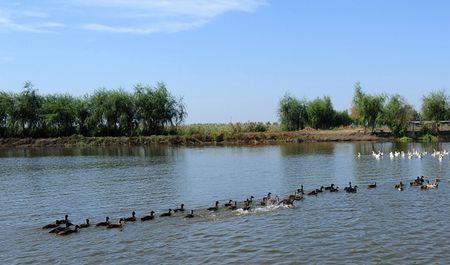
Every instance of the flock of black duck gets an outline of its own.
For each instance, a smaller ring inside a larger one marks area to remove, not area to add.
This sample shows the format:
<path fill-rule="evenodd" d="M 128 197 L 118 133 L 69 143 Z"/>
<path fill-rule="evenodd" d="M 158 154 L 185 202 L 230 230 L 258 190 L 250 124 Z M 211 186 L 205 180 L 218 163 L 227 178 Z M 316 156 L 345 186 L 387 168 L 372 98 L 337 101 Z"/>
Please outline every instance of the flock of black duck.
<path fill-rule="evenodd" d="M 288 207 L 292 207 L 295 201 L 299 201 L 304 199 L 305 192 L 302 186 L 291 194 L 281 200 L 279 196 L 273 196 L 270 192 L 260 200 L 256 201 L 254 195 L 241 202 L 229 200 L 221 206 L 219 201 L 215 201 L 214 206 L 205 209 L 209 212 L 215 212 L 221 210 L 228 210 L 235 211 L 237 210 L 248 211 L 255 207 L 260 206 L 280 205 Z M 47 224 L 41 228 L 46 229 L 51 233 L 64 236 L 76 233 L 81 229 L 91 227 L 89 218 L 84 223 L 76 225 L 72 224 L 67 214 L 62 220 L 57 220 L 53 223 Z M 118 219 L 117 223 L 110 222 L 110 218 L 106 216 L 105 221 L 95 224 L 95 227 L 106 227 L 107 229 L 122 228 L 125 223 L 137 222 L 136 212 L 132 211 L 131 216 Z M 432 181 L 426 180 L 424 176 L 420 176 L 410 182 L 410 187 L 419 187 L 424 190 L 433 189 L 437 188 L 441 178 L 438 176 Z M 305 194 L 309 196 L 316 196 L 324 191 L 335 192 L 339 192 L 339 187 L 332 184 L 329 186 L 322 186 L 317 189 L 313 189 Z M 158 215 L 160 217 L 170 217 L 177 213 L 182 213 L 186 211 L 182 203 L 179 208 L 171 209 Z M 141 217 L 140 222 L 153 220 L 157 217 L 155 212 L 151 210 L 150 214 Z M 358 186 L 353 186 L 350 181 L 348 186 L 344 187 L 345 193 L 357 193 Z M 405 184 L 401 181 L 393 187 L 402 192 L 405 188 Z M 195 217 L 193 209 L 189 213 L 184 215 L 183 218 L 190 219 Z M 378 183 L 374 182 L 367 185 L 368 190 L 376 188 Z"/>

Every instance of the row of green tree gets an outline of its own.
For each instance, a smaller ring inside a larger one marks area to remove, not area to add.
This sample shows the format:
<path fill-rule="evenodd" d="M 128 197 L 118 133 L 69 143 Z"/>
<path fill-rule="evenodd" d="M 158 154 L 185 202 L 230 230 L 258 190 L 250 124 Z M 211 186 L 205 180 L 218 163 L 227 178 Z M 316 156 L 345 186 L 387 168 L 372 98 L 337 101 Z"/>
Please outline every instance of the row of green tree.
<path fill-rule="evenodd" d="M 439 90 L 432 92 L 428 95 L 423 96 L 421 112 L 416 111 L 413 106 L 408 103 L 405 98 L 397 94 L 389 96 L 385 94 L 368 94 L 363 91 L 359 81 L 355 85 L 355 90 L 350 113 L 347 111 L 338 112 L 334 110 L 330 98 L 326 96 L 311 101 L 301 100 L 292 96 L 287 94 L 280 100 L 279 105 L 278 112 L 282 129 L 287 130 L 294 130 L 303 129 L 306 125 L 316 129 L 327 129 L 352 124 L 370 128 L 373 133 L 377 126 L 387 126 L 392 132 L 397 137 L 405 136 L 408 131 L 410 121 L 433 121 L 437 130 L 437 122 L 450 119 L 450 103 L 449 98 L 444 90 Z"/>
<path fill-rule="evenodd" d="M 308 126 L 317 129 L 327 129 L 333 127 L 337 127 L 351 124 L 352 120 L 347 111 L 343 111 L 339 112 L 334 109 L 330 97 L 326 96 L 309 101 L 303 99 L 299 99 L 289 94 L 287 94 L 280 100 L 278 112 L 282 129 L 290 131 L 295 130 L 302 129 Z"/>
<path fill-rule="evenodd" d="M 176 97 L 169 92 L 164 83 L 159 83 L 155 86 L 139 85 L 134 86 L 134 93 L 130 93 L 120 89 L 112 90 L 102 89 L 96 90 L 93 94 L 79 97 L 62 94 L 40 95 L 30 82 L 26 82 L 22 92 L 17 94 L 6 92 L 0 92 L 0 137 L 50 137 L 69 136 L 75 134 L 80 134 L 86 136 L 126 136 L 159 134 L 164 133 L 167 129 L 183 122 L 187 114 L 182 99 Z"/>

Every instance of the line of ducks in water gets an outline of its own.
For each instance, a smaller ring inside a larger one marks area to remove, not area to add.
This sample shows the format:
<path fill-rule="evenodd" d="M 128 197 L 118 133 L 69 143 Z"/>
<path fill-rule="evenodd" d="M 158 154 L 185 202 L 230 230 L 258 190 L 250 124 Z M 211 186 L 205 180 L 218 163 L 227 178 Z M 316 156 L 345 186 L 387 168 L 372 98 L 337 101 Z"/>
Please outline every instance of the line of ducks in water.
<path fill-rule="evenodd" d="M 433 181 L 425 180 L 424 176 L 420 176 L 422 177 L 417 177 L 416 179 L 411 182 L 410 181 L 410 186 L 415 187 L 419 187 L 423 190 L 436 189 L 438 188 L 441 178 L 442 177 L 438 176 Z M 396 189 L 400 191 L 403 191 L 405 187 L 405 185 L 401 180 L 398 185 L 397 183 L 394 187 Z"/>
<path fill-rule="evenodd" d="M 63 236 L 64 236 L 76 233 L 81 229 L 91 227 L 90 220 L 86 219 L 85 223 L 76 225 L 75 226 L 71 222 L 68 215 L 65 215 L 65 218 L 43 226 L 42 229 L 52 229 L 48 232 Z M 125 222 L 134 222 L 138 221 L 135 210 L 133 211 L 130 217 L 120 218 L 117 223 L 111 223 L 109 217 L 105 217 L 105 221 L 95 224 L 95 227 L 106 227 L 107 229 L 122 228 Z M 243 205 L 238 205 L 237 201 L 230 200 L 222 207 L 229 210 L 236 210 L 241 209 L 244 211 L 250 210 L 254 201 L 254 196 L 252 196 L 243 202 Z M 277 195 L 274 199 L 269 191 L 267 196 L 260 202 L 261 207 L 271 204 L 285 204 L 293 206 L 293 201 L 289 200 L 284 200 L 280 201 Z M 168 217 L 172 216 L 176 213 L 183 213 L 187 211 L 182 203 L 179 208 L 174 209 L 170 209 L 166 212 L 159 214 L 159 217 Z M 151 210 L 150 214 L 141 217 L 140 221 L 149 221 L 154 219 L 157 217 L 155 212 Z M 220 207 L 219 206 L 220 202 L 216 200 L 214 206 L 207 208 L 207 211 L 212 212 L 219 211 Z M 190 219 L 195 217 L 194 210 L 190 210 L 189 214 L 185 214 L 183 218 Z M 73 225 L 74 229 L 69 228 Z M 299 199 L 297 196 L 293 199 Z"/>
<path fill-rule="evenodd" d="M 64 236 L 76 233 L 81 229 L 91 227 L 90 220 L 86 218 L 85 223 L 80 224 L 74 226 L 70 221 L 68 215 L 65 215 L 64 219 L 57 220 L 53 223 L 48 224 L 42 227 L 42 229 L 50 229 L 49 233 L 53 233 L 62 236 Z M 295 191 L 282 200 L 279 196 L 274 196 L 269 192 L 259 203 L 260 206 L 280 205 L 290 208 L 294 206 L 294 202 L 303 200 L 305 193 L 303 186 Z M 238 204 L 237 201 L 230 200 L 226 203 L 224 203 L 222 208 L 219 207 L 220 202 L 216 201 L 213 206 L 205 209 L 210 212 L 215 212 L 221 209 L 230 210 L 236 210 L 249 211 L 253 207 L 258 204 L 253 196 Z M 122 228 L 125 222 L 137 222 L 136 211 L 132 211 L 131 217 L 119 218 L 117 223 L 111 223 L 109 217 L 105 217 L 105 221 L 95 224 L 95 227 L 105 227 L 108 229 Z M 424 190 L 437 188 L 441 178 L 438 176 L 431 182 L 425 179 L 423 175 L 410 182 L 410 186 L 415 187 L 419 187 Z M 314 189 L 306 193 L 307 196 L 316 196 L 324 191 L 335 192 L 339 192 L 339 187 L 332 184 L 329 186 L 322 186 L 318 189 Z M 159 217 L 170 217 L 177 213 L 186 213 L 185 205 L 181 204 L 179 208 L 174 209 L 170 209 L 166 212 L 159 214 Z M 156 219 L 156 213 L 152 210 L 150 214 L 139 217 L 140 221 L 148 221 Z M 350 181 L 348 186 L 344 187 L 345 193 L 357 193 L 358 186 L 353 186 Z M 405 189 L 405 184 L 401 181 L 393 187 L 401 192 Z M 190 210 L 190 213 L 184 215 L 183 218 L 190 219 L 195 217 L 194 210 Z M 377 182 L 367 184 L 367 189 L 372 189 L 377 188 Z M 70 228 L 73 225 L 74 229 Z"/>
<path fill-rule="evenodd" d="M 428 155 L 428 152 L 424 151 L 425 152 L 420 152 L 414 149 L 412 151 L 408 151 L 406 152 L 402 151 L 398 152 L 400 151 L 389 152 L 389 158 L 392 160 L 399 157 L 403 158 L 408 157 L 406 158 L 411 159 L 415 157 L 421 160 L 424 156 Z M 438 159 L 440 162 L 446 155 L 447 157 L 450 153 L 450 152 L 444 149 L 445 150 L 436 150 L 434 149 L 432 153 L 430 153 L 431 156 Z M 376 152 L 372 150 L 372 157 L 373 157 L 377 160 L 381 159 L 384 155 L 384 153 L 380 151 Z M 361 153 L 357 153 L 357 158 L 361 158 L 362 157 Z"/>

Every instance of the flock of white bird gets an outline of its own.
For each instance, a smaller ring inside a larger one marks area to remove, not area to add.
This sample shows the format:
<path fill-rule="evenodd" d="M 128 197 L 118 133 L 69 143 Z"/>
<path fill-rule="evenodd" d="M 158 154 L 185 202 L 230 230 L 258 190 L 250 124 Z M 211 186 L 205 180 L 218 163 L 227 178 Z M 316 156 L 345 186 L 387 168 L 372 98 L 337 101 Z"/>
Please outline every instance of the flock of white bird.
<path fill-rule="evenodd" d="M 389 157 L 392 161 L 393 160 L 397 158 L 406 158 L 411 159 L 416 158 L 421 159 L 425 156 L 429 154 L 428 152 L 424 151 L 423 152 L 413 149 L 412 151 L 407 150 L 409 151 L 406 152 L 402 151 L 398 152 L 400 151 L 389 152 Z M 440 162 L 444 157 L 449 155 L 449 151 L 447 150 L 435 150 L 435 148 L 431 154 L 430 152 L 430 157 L 437 158 Z M 376 160 L 380 160 L 384 155 L 384 153 L 380 151 L 376 152 L 372 150 L 372 157 L 376 159 Z M 357 158 L 361 158 L 361 153 L 357 153 Z"/>

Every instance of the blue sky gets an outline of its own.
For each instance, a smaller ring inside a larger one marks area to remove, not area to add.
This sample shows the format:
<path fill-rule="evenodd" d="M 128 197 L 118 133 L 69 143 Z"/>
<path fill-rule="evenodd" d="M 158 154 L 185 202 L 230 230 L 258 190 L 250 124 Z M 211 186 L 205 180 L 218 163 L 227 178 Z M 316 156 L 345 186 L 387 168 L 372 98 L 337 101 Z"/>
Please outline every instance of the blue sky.
<path fill-rule="evenodd" d="M 173 93 L 183 97 L 189 112 L 188 122 L 275 121 L 278 100 L 286 92 L 309 99 L 324 95 L 331 96 L 336 109 L 345 109 L 350 107 L 354 82 L 360 80 L 365 91 L 372 93 L 401 93 L 413 105 L 420 107 L 422 95 L 436 89 L 447 89 L 450 85 L 450 1 L 381 1 L 332 0 L 326 1 L 278 0 L 30 0 L 0 0 L 0 90 L 20 91 L 24 81 L 31 80 L 41 93 L 68 93 L 79 95 L 92 92 L 99 87 L 132 89 L 133 84 L 165 82 Z"/>

